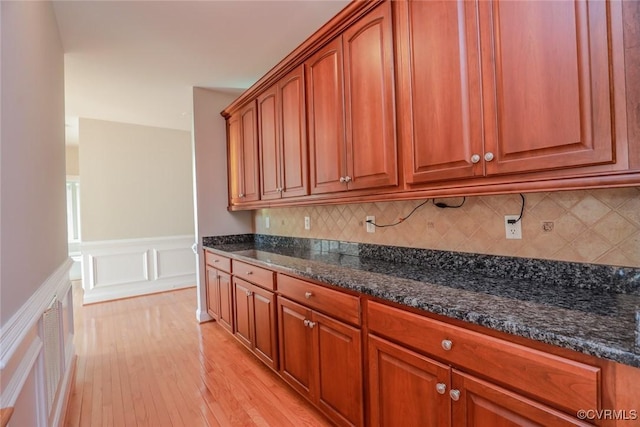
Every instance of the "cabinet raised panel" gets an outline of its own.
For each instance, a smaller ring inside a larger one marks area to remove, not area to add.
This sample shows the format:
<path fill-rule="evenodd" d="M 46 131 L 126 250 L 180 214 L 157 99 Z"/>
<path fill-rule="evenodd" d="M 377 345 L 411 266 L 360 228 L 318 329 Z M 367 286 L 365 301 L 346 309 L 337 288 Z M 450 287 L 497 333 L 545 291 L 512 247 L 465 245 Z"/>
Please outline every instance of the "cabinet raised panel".
<path fill-rule="evenodd" d="M 391 4 L 386 1 L 356 22 L 341 35 L 326 45 L 306 61 L 307 91 L 311 177 L 311 193 L 315 194 L 398 185 L 395 117 L 393 37 L 391 18 Z"/>
<path fill-rule="evenodd" d="M 460 393 L 458 400 L 451 402 L 453 425 L 458 426 L 488 426 L 494 427 L 537 426 L 559 427 L 572 426 L 592 426 L 587 423 L 495 385 L 458 371 L 453 370 L 452 377 L 452 388 Z"/>
<path fill-rule="evenodd" d="M 304 83 L 304 65 L 292 71 L 279 82 L 279 90 L 281 102 L 282 124 L 281 139 L 282 143 L 281 152 L 281 180 L 283 192 L 283 197 L 303 196 L 308 194 L 308 167 L 305 96 Z"/>
<path fill-rule="evenodd" d="M 406 182 L 413 183 L 466 177 L 484 174 L 483 162 L 472 162 L 472 156 L 483 152 L 480 87 L 480 63 L 476 3 L 468 1 L 411 1 L 395 3 L 398 13 L 397 30 L 401 50 L 407 54 L 399 56 L 399 121 L 405 144 L 404 168 Z"/>
<path fill-rule="evenodd" d="M 217 270 L 207 266 L 206 269 L 206 280 L 207 310 L 208 314 L 218 321 L 220 306 L 219 290 Z"/>
<path fill-rule="evenodd" d="M 260 95 L 257 100 L 258 110 L 258 126 L 260 154 L 261 198 L 265 200 L 279 199 L 283 197 L 303 196 L 308 194 L 307 161 L 307 148 L 304 88 L 304 69 L 301 65 Z"/>
<path fill-rule="evenodd" d="M 391 17 L 391 4 L 387 2 L 379 6 L 345 31 L 342 37 L 344 60 L 346 121 L 346 156 L 347 166 L 346 175 L 352 179 L 347 183 L 349 190 L 397 185 L 397 154 L 395 117 L 393 35 Z"/>
<path fill-rule="evenodd" d="M 501 1 L 497 2 L 479 2 L 483 59 L 484 92 L 495 96 L 485 96 L 486 150 L 494 153 L 495 159 L 487 164 L 487 173 L 507 173 L 589 165 L 614 161 L 612 134 L 612 107 L 610 93 L 611 78 L 609 64 L 607 2 L 517 2 Z"/>
<path fill-rule="evenodd" d="M 363 425 L 362 378 L 361 337 L 360 330 L 314 311 L 311 320 L 316 324 L 317 332 L 314 338 L 314 354 L 317 358 L 318 380 L 317 388 L 318 392 L 318 403 L 325 412 L 330 414 L 331 418 L 338 421 L 344 425 Z"/>
<path fill-rule="evenodd" d="M 225 328 L 231 332 L 233 332 L 233 297 L 231 279 L 230 275 L 219 271 L 218 274 L 218 283 L 219 289 L 218 293 L 220 300 L 220 309 L 218 317 L 218 322 Z"/>
<path fill-rule="evenodd" d="M 260 196 L 259 188 L 257 123 L 256 106 L 255 101 L 248 104 L 240 110 L 229 117 L 228 122 L 229 178 L 229 187 L 231 203 L 238 204 L 259 200 Z"/>
<path fill-rule="evenodd" d="M 274 369 L 278 368 L 277 349 L 276 314 L 275 299 L 274 293 L 234 276 L 233 280 L 234 292 L 235 334 L 239 341 L 251 350 L 270 367 Z"/>
<path fill-rule="evenodd" d="M 449 396 L 450 368 L 444 365 L 419 354 L 370 334 L 368 338 L 369 359 L 370 425 L 375 426 L 396 427 L 451 427 L 450 410 L 451 401 Z M 442 392 L 438 392 L 439 383 Z"/>
<path fill-rule="evenodd" d="M 400 134 L 403 141 L 405 181 L 409 184 L 490 175 L 511 174 L 590 166 L 616 162 L 613 133 L 612 72 L 610 68 L 607 12 L 608 2 L 464 1 L 412 1 L 396 3 L 398 47 L 402 53 L 398 61 Z"/>
<path fill-rule="evenodd" d="M 306 396 L 311 396 L 311 385 L 313 381 L 312 356 L 312 338 L 305 321 L 311 317 L 311 310 L 300 305 L 283 298 L 278 298 L 278 322 L 280 349 L 280 372 L 285 380 L 300 393 Z"/>
<path fill-rule="evenodd" d="M 280 198 L 280 145 L 279 143 L 277 105 L 277 86 L 274 86 L 258 97 L 258 116 L 260 157 L 261 189 L 261 198 L 264 200 Z"/>
<path fill-rule="evenodd" d="M 241 280 L 234 278 L 233 282 L 235 298 L 235 335 L 243 344 L 249 348 L 252 348 L 252 318 L 250 296 L 250 291 L 248 285 Z"/>
<path fill-rule="evenodd" d="M 345 112 L 344 105 L 342 43 L 340 38 L 336 38 L 305 62 L 308 115 L 311 192 L 313 194 L 341 191 L 346 189 L 344 185 L 340 180 L 346 170 L 345 133 Z"/>

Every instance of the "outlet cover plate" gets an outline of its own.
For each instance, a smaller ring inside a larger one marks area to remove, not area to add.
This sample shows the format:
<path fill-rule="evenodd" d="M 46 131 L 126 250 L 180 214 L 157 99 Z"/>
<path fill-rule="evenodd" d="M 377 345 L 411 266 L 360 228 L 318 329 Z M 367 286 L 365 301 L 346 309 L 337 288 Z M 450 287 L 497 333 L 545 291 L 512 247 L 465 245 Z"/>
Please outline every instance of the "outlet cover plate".
<path fill-rule="evenodd" d="M 505 215 L 505 225 L 506 239 L 522 239 L 522 220 L 511 224 L 507 221 L 512 220 L 518 220 L 519 215 Z"/>
<path fill-rule="evenodd" d="M 365 220 L 366 229 L 367 233 L 375 233 L 375 226 L 372 223 L 374 223 L 375 223 L 375 216 L 366 216 L 366 222 Z M 373 222 L 371 223 L 370 223 L 369 221 Z"/>
<path fill-rule="evenodd" d="M 309 216 L 305 216 L 304 219 L 304 226 L 305 230 L 310 230 L 311 227 L 310 222 L 310 218 Z"/>
<path fill-rule="evenodd" d="M 265 228 L 268 229 L 270 228 L 270 217 L 266 216 L 268 217 L 265 217 Z"/>

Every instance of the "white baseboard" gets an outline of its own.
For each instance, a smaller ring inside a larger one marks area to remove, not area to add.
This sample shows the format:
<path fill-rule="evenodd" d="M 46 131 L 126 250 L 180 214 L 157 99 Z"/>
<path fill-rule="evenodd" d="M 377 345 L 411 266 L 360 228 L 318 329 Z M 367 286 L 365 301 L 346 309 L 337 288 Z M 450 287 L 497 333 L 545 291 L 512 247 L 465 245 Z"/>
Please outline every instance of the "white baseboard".
<path fill-rule="evenodd" d="M 82 273 L 84 293 L 83 303 L 88 304 L 196 286 L 196 259 L 191 247 L 194 241 L 194 236 L 169 236 L 167 237 L 88 242 L 83 242 L 81 246 L 82 254 Z"/>

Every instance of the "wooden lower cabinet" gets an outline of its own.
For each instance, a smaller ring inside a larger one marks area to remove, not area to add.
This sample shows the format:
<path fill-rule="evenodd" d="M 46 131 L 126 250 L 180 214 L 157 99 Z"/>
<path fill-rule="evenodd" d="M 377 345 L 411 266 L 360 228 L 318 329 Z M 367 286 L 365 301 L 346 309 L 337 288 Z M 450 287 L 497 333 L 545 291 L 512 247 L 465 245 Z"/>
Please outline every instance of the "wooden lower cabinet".
<path fill-rule="evenodd" d="M 233 322 L 231 278 L 229 274 L 214 268 L 207 266 L 206 271 L 207 312 L 226 329 L 233 332 Z"/>
<path fill-rule="evenodd" d="M 233 277 L 235 317 L 235 335 L 242 343 L 250 349 L 264 362 L 273 369 L 278 369 L 277 346 L 276 313 L 275 294 L 236 277 Z"/>
<path fill-rule="evenodd" d="M 321 409 L 336 425 L 354 426 L 363 425 L 363 411 L 361 330 L 284 298 L 280 297 L 278 301 L 278 312 L 280 355 L 280 371 L 283 378 L 293 387 Z"/>
<path fill-rule="evenodd" d="M 368 338 L 369 364 L 369 396 L 370 422 L 371 426 L 426 427 L 451 427 L 451 402 L 447 387 L 450 381 L 450 371 L 449 367 L 410 350 L 370 334 Z"/>
<path fill-rule="evenodd" d="M 217 279 L 218 293 L 220 301 L 220 309 L 218 317 L 218 322 L 229 331 L 233 333 L 233 295 L 231 283 L 231 276 L 225 272 L 218 271 Z"/>
<path fill-rule="evenodd" d="M 218 270 L 210 267 L 206 265 L 206 285 L 207 307 L 207 312 L 214 320 L 218 320 L 219 317 L 220 305 L 219 289 L 217 281 L 218 281 L 218 275 L 217 277 Z"/>
<path fill-rule="evenodd" d="M 483 427 L 543 426 L 586 426 L 590 425 L 576 418 L 486 381 L 479 379 L 396 344 L 370 334 L 368 338 L 369 360 L 369 402 L 371 426 L 426 427 L 460 427 L 464 426 Z"/>
<path fill-rule="evenodd" d="M 550 427 L 559 426 L 590 426 L 590 424 L 534 401 L 485 381 L 456 370 L 452 370 L 452 393 L 459 392 L 459 398 L 452 403 L 453 426 L 503 427 L 522 426 L 546 426 Z"/>

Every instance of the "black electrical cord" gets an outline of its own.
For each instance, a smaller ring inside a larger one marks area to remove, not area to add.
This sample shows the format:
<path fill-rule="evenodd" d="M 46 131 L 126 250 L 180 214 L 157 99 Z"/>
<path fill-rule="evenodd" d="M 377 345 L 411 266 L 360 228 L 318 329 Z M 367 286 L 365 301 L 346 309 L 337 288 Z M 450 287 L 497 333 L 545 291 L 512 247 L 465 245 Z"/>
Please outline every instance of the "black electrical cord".
<path fill-rule="evenodd" d="M 506 221 L 510 224 L 514 224 L 520 221 L 521 221 L 523 215 L 525 204 L 525 198 L 523 194 L 521 193 L 519 194 L 522 200 L 521 211 L 519 217 L 515 220 L 508 220 Z"/>
<path fill-rule="evenodd" d="M 449 205 L 445 203 L 441 202 L 436 202 L 435 199 L 432 199 L 433 204 L 437 207 L 440 208 L 459 208 L 463 206 L 466 200 L 466 196 L 465 198 L 464 196 L 462 202 L 458 205 Z"/>
<path fill-rule="evenodd" d="M 400 224 L 410 217 L 415 211 L 427 203 L 431 199 L 426 199 L 426 200 L 414 208 L 407 216 L 399 218 L 397 222 L 389 224 L 384 224 L 380 225 L 370 220 L 368 220 L 365 222 L 373 225 L 378 228 L 391 227 L 396 226 Z"/>

